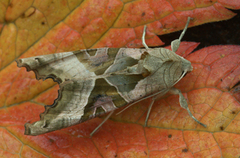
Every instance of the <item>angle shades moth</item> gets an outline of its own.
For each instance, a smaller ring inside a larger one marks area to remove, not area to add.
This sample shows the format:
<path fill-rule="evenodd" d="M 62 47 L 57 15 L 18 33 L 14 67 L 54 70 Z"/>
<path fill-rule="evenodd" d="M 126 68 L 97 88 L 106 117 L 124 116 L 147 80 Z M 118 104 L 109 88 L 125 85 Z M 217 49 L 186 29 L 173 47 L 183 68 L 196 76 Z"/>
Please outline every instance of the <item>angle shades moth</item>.
<path fill-rule="evenodd" d="M 152 97 L 152 101 L 149 107 L 145 123 L 147 126 L 147 121 L 153 104 L 155 99 L 164 95 L 169 91 L 179 95 L 179 101 L 182 108 L 186 109 L 191 117 L 200 124 L 206 127 L 203 123 L 199 122 L 192 114 L 188 107 L 187 101 L 179 90 L 173 87 L 186 73 L 192 71 L 191 62 L 178 55 L 175 53 L 179 47 L 180 42 L 189 24 L 190 19 L 189 17 L 187 23 L 179 39 L 172 41 L 171 45 L 172 51 L 164 48 L 148 48 L 145 42 L 145 36 L 146 26 L 144 29 L 142 40 L 145 49 L 123 48 L 109 48 L 89 49 L 38 56 L 16 60 L 18 67 L 24 67 L 29 71 L 33 71 L 38 79 L 44 79 L 51 78 L 58 83 L 60 87 L 58 96 L 53 105 L 45 106 L 45 112 L 40 115 L 40 120 L 31 124 L 26 122 L 25 127 L 25 135 L 38 135 L 75 125 L 103 114 L 110 112 L 110 114 L 107 118 L 112 114 L 114 110 L 128 104 L 133 104 L 147 98 Z"/>

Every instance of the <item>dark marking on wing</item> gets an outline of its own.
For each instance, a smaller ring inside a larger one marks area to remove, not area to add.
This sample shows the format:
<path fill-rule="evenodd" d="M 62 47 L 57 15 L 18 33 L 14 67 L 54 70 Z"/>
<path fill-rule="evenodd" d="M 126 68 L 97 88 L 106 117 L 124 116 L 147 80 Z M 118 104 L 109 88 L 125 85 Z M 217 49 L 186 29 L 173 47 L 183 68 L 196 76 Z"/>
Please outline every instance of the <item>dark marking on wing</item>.
<path fill-rule="evenodd" d="M 118 93 L 116 88 L 115 87 L 110 85 L 102 78 L 95 80 L 95 85 L 88 99 L 88 103 L 85 107 L 84 114 L 81 120 L 85 121 L 93 117 L 93 114 L 96 107 L 94 107 L 94 103 L 99 99 L 105 97 L 110 97 L 115 106 L 118 107 L 126 105 L 127 103 Z M 106 113 L 106 111 L 102 108 L 97 107 L 96 115 L 95 117 Z M 115 109 L 113 105 L 112 109 L 108 109 L 108 111 L 116 110 Z"/>
<path fill-rule="evenodd" d="M 119 48 L 108 48 L 110 49 L 106 49 L 106 54 L 105 54 L 101 56 L 95 56 L 97 52 L 100 49 L 92 49 L 84 51 L 81 50 L 81 52 L 77 51 L 74 52 L 74 53 L 78 59 L 85 67 L 86 68 L 91 72 L 93 72 L 97 75 L 101 75 L 105 72 L 108 67 L 112 65 L 116 56 L 118 52 Z M 90 58 L 88 55 L 88 54 L 91 56 Z"/>

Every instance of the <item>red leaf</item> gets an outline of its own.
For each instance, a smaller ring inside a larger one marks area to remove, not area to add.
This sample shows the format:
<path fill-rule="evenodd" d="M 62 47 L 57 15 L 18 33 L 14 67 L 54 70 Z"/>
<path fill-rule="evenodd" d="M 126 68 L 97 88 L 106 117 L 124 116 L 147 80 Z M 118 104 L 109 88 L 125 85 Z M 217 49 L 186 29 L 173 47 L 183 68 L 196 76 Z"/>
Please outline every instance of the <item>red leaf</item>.
<path fill-rule="evenodd" d="M 182 90 L 188 99 L 189 106 L 195 117 L 209 126 L 204 128 L 196 124 L 179 105 L 177 96 L 169 96 L 155 103 L 149 119 L 149 127 L 143 127 L 147 106 L 149 101 L 145 100 L 106 122 L 103 127 L 90 139 L 88 134 L 103 120 L 98 118 L 58 131 L 34 137 L 24 135 L 24 123 L 39 120 L 39 114 L 44 111 L 43 104 L 51 104 L 57 96 L 58 86 L 51 80 L 37 81 L 33 73 L 17 67 L 14 60 L 20 56 L 25 57 L 89 48 L 106 47 L 141 47 L 141 38 L 143 25 L 147 25 L 146 43 L 150 46 L 158 46 L 164 43 L 156 35 L 164 34 L 183 29 L 188 16 L 193 18 L 189 26 L 194 26 L 209 22 L 224 20 L 234 17 L 234 13 L 224 8 L 236 9 L 240 8 L 239 0 L 226 1 L 222 0 L 203 1 L 199 0 L 156 0 L 140 0 L 136 1 L 118 0 L 54 1 L 13 0 L 9 3 L 4 1 L 0 2 L 0 64 L 1 68 L 0 77 L 0 134 L 0 157 L 49 157 L 145 157 L 205 157 L 209 156 L 216 157 L 240 157 L 239 137 L 240 133 L 240 126 L 239 103 L 240 99 L 239 86 L 240 71 L 239 64 L 239 46 L 213 46 L 191 53 L 198 43 L 183 42 L 178 52 L 192 62 L 195 69 L 175 86 Z"/>

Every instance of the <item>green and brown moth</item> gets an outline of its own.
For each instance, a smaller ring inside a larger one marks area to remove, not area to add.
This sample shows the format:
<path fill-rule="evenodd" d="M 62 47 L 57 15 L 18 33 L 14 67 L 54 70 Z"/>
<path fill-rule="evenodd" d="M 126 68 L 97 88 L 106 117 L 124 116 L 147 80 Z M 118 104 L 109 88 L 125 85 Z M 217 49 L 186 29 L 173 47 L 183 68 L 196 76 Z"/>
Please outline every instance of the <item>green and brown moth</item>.
<path fill-rule="evenodd" d="M 175 53 L 179 47 L 180 42 L 187 29 L 190 19 L 189 17 L 187 23 L 179 39 L 173 41 L 171 44 L 172 51 L 164 48 L 148 48 L 145 42 L 145 38 L 146 26 L 144 29 L 142 40 L 145 49 L 121 48 L 108 48 L 90 49 L 39 56 L 21 59 L 16 60 L 18 67 L 26 67 L 27 71 L 31 71 L 35 72 L 37 80 L 51 78 L 58 83 L 60 87 L 58 97 L 52 106 L 45 106 L 45 112 L 40 115 L 40 121 L 31 124 L 26 122 L 25 127 L 25 134 L 30 135 L 38 135 L 75 125 L 90 119 L 101 115 L 110 112 L 107 118 L 117 109 L 128 104 L 132 105 L 135 103 L 147 98 L 152 97 L 152 101 L 149 107 L 145 123 L 147 126 L 147 121 L 153 104 L 155 99 L 164 95 L 169 91 L 179 95 L 179 101 L 182 108 L 186 109 L 191 117 L 200 124 L 206 127 L 203 123 L 199 122 L 192 114 L 189 109 L 187 102 L 180 90 L 173 87 L 185 74 L 193 69 L 190 62 Z M 101 126 L 100 124 L 91 135 Z"/>

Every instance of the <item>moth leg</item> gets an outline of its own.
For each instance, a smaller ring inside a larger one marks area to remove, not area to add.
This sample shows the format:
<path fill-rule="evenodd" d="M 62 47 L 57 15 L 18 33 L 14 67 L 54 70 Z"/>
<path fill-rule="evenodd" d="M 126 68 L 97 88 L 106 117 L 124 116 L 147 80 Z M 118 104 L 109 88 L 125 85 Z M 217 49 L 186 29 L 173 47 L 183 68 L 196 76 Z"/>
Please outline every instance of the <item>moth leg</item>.
<path fill-rule="evenodd" d="M 184 35 L 186 31 L 189 24 L 191 18 L 189 16 L 188 19 L 184 29 L 181 34 L 179 38 L 180 39 L 177 39 L 171 42 L 171 48 L 173 52 L 176 52 L 178 50 L 180 43 L 180 42 Z"/>
<path fill-rule="evenodd" d="M 154 94 L 148 96 L 135 101 L 124 108 L 124 109 L 117 113 L 115 114 L 117 115 L 121 113 L 133 105 L 141 101 L 151 97 L 155 97 L 155 99 L 162 96 L 163 93 L 168 92 L 165 90 L 161 90 L 163 91 L 160 91 Z"/>
<path fill-rule="evenodd" d="M 143 46 L 147 49 L 149 48 L 145 42 L 145 38 L 146 30 L 147 26 L 145 24 L 144 27 L 142 38 L 142 42 Z"/>
<path fill-rule="evenodd" d="M 179 102 L 181 107 L 187 110 L 190 116 L 198 123 L 206 128 L 207 126 L 196 119 L 193 115 L 188 107 L 188 106 L 187 102 L 185 98 L 179 89 L 173 88 L 171 88 L 169 92 L 173 93 L 174 94 L 178 94 L 179 96 Z"/>
<path fill-rule="evenodd" d="M 91 132 L 90 136 L 92 137 L 95 132 L 106 122 L 113 113 L 115 111 L 111 111 L 103 121 Z"/>
<path fill-rule="evenodd" d="M 142 98 L 132 103 L 127 106 L 122 110 L 119 112 L 115 114 L 118 115 L 133 105 L 141 101 L 151 97 L 155 95 L 156 94 L 152 95 L 151 95 L 144 98 Z"/>
<path fill-rule="evenodd" d="M 147 116 L 146 117 L 144 126 L 147 126 L 147 124 L 151 110 L 156 98 L 158 97 L 155 96 L 151 98 L 153 99 L 152 100 L 149 107 L 148 108 Z"/>

